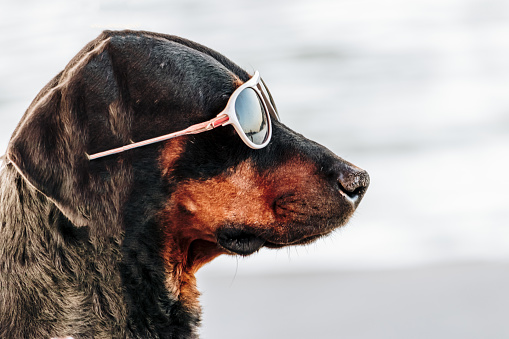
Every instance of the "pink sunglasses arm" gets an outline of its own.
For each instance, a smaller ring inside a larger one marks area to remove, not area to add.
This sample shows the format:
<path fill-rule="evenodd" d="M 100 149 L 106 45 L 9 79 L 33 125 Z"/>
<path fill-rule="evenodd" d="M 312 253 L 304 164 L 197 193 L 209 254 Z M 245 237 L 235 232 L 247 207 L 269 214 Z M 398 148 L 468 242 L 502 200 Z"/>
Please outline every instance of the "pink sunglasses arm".
<path fill-rule="evenodd" d="M 223 125 L 229 121 L 229 116 L 221 114 L 220 115 L 208 121 L 190 126 L 184 130 L 179 131 L 153 138 L 134 143 L 113 149 L 93 154 L 88 156 L 89 160 L 92 160 L 110 155 L 120 153 L 128 150 L 163 141 L 171 139 L 180 136 L 192 134 L 196 134 L 210 130 Z"/>

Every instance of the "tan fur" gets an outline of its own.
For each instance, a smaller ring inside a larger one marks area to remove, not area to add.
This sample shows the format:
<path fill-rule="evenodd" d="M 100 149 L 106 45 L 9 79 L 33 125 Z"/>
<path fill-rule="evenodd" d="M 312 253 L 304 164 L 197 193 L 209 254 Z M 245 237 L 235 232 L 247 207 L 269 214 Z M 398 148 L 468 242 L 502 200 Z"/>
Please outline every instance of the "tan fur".
<path fill-rule="evenodd" d="M 194 308 L 199 309 L 198 300 L 199 293 L 196 289 L 195 273 L 202 266 L 227 251 L 216 244 L 215 231 L 227 222 L 234 222 L 262 228 L 267 225 L 272 225 L 284 218 L 272 205 L 277 196 L 305 185 L 309 193 L 313 194 L 313 186 L 317 184 L 314 174 L 316 170 L 312 165 L 296 157 L 271 173 L 259 174 L 250 162 L 245 162 L 221 175 L 207 180 L 190 180 L 180 184 L 165 208 L 161 215 L 165 236 L 165 249 L 163 254 L 169 275 L 168 287 L 181 301 Z M 171 169 L 182 149 L 172 144 L 163 151 L 160 162 L 166 175 L 171 175 Z M 284 234 L 286 230 L 281 228 L 280 233 Z"/>

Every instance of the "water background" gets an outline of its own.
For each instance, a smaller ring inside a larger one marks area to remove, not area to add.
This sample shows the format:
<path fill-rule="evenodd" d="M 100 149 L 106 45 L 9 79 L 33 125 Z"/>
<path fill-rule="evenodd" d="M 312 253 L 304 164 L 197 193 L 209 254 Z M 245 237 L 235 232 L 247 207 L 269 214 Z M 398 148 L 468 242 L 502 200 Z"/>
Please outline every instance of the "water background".
<path fill-rule="evenodd" d="M 279 315 L 269 301 L 257 304 L 257 299 L 226 307 L 238 287 L 245 294 L 259 287 L 264 291 L 284 291 L 287 285 L 305 276 L 310 290 L 349 288 L 356 292 L 354 285 L 344 286 L 346 274 L 372 274 L 373 279 L 380 275 L 395 283 L 387 285 L 387 295 L 398 292 L 402 278 L 393 272 L 407 272 L 406 279 L 420 269 L 432 279 L 435 273 L 445 279 L 441 267 L 469 267 L 469 277 L 476 277 L 485 269 L 493 279 L 479 282 L 486 289 L 507 286 L 509 251 L 509 0 L 446 0 L 388 1 L 360 0 L 206 1 L 71 1 L 0 0 L 0 153 L 5 150 L 11 134 L 24 111 L 41 88 L 89 41 L 93 39 L 104 29 L 140 29 L 179 35 L 214 48 L 251 72 L 259 69 L 274 95 L 282 119 L 287 125 L 368 171 L 372 184 L 351 223 L 328 238 L 309 246 L 275 251 L 263 250 L 257 255 L 244 259 L 223 257 L 210 264 L 198 274 L 201 290 L 211 289 L 222 298 L 204 297 L 204 338 L 225 338 L 224 328 L 232 329 L 232 337 L 284 338 L 280 331 L 284 322 L 269 321 Z M 488 315 L 476 314 L 478 305 L 470 305 L 472 313 L 457 317 L 458 324 L 465 324 L 474 319 L 495 332 L 490 338 L 503 338 L 509 331 L 509 325 L 488 323 Z M 375 336 L 359 331 L 364 325 L 349 322 L 336 332 L 334 321 L 316 325 L 312 328 L 323 328 L 325 334 L 316 336 L 335 338 L 351 327 L 349 338 L 371 338 Z M 266 306 L 275 314 L 255 331 L 247 331 L 240 320 L 230 322 L 233 316 L 241 316 L 248 324 L 253 314 L 267 314 Z M 450 322 L 437 323 L 432 338 L 466 338 L 465 333 L 475 333 L 459 325 L 465 332 L 451 332 Z M 419 328 L 410 326 L 395 332 L 386 332 L 381 325 L 374 330 L 379 338 L 407 338 Z M 287 325 L 304 324 L 313 314 L 303 314 L 291 305 L 292 297 L 280 302 L 290 305 L 285 314 L 295 313 Z M 466 308 L 460 301 L 477 294 L 473 290 L 449 300 L 450 314 Z M 508 309 L 490 304 L 494 320 Z M 494 304 L 506 299 L 509 293 L 498 289 Z M 290 331 L 292 338 L 313 336 L 305 331 Z M 333 312 L 321 295 L 322 303 L 312 306 Z M 396 293 L 391 302 L 401 302 L 405 297 Z M 419 292 L 418 280 L 411 280 L 415 289 Z M 418 309 L 418 305 L 410 303 L 407 310 Z M 223 318 L 211 318 L 212 314 L 225 314 Z M 219 294 L 223 286 L 231 294 Z M 436 282 L 437 291 L 446 286 Z M 357 301 L 340 299 L 337 303 Z M 301 298 L 302 290 L 294 298 Z"/>

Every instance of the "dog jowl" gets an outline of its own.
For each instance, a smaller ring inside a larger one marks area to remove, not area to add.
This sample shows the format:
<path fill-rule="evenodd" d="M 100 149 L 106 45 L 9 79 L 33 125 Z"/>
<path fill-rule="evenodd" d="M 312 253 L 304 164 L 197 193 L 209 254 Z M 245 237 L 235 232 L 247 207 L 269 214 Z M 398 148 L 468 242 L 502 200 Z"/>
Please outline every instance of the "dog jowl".
<path fill-rule="evenodd" d="M 201 316 L 194 275 L 201 266 L 221 254 L 249 255 L 264 247 L 275 248 L 309 243 L 345 224 L 358 206 L 369 184 L 367 173 L 285 126 L 280 120 L 267 88 L 257 73 L 251 75 L 214 50 L 181 38 L 154 33 L 129 31 L 115 32 L 107 31 L 90 43 L 42 90 L 29 107 L 12 136 L 1 175 L 0 282 L 0 338 L 38 337 L 193 338 Z"/>

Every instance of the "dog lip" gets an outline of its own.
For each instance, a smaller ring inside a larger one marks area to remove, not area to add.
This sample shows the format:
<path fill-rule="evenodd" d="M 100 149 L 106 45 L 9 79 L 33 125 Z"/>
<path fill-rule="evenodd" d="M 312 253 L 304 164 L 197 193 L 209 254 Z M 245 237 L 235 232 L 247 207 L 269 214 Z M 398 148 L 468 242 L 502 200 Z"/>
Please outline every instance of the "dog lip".
<path fill-rule="evenodd" d="M 217 243 L 222 247 L 228 251 L 239 255 L 246 256 L 254 253 L 263 247 L 271 248 L 275 249 L 293 245 L 302 245 L 310 243 L 317 239 L 330 233 L 333 230 L 328 230 L 303 236 L 293 240 L 282 240 L 265 238 L 245 229 L 228 228 L 220 231 L 217 236 Z"/>
<path fill-rule="evenodd" d="M 232 228 L 228 228 L 220 231 L 217 237 L 217 243 L 221 246 L 227 250 L 240 255 L 246 256 L 254 253 L 264 246 L 266 240 L 258 236 L 251 232 L 245 230 Z"/>
<path fill-rule="evenodd" d="M 328 234 L 330 232 L 325 232 L 327 233 L 320 234 L 316 234 L 304 237 L 299 239 L 292 242 L 274 242 L 266 241 L 264 245 L 265 247 L 269 248 L 276 249 L 288 246 L 303 245 L 308 244 L 319 238 Z"/>
<path fill-rule="evenodd" d="M 263 246 L 270 248 L 279 248 L 287 246 L 302 245 L 310 243 L 319 238 L 327 235 L 331 233 L 334 229 L 330 229 L 326 230 L 323 230 L 323 231 L 310 234 L 303 236 L 291 241 L 266 240 L 265 245 Z"/>

